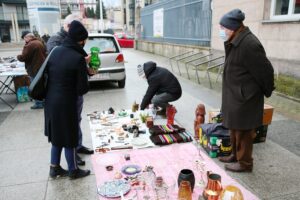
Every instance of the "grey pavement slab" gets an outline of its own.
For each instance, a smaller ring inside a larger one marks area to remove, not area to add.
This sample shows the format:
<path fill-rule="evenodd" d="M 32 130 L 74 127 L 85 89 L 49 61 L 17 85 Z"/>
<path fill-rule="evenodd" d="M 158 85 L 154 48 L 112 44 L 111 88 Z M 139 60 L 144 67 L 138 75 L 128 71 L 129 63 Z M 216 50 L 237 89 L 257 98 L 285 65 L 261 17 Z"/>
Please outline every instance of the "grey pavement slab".
<path fill-rule="evenodd" d="M 96 200 L 97 198 L 97 191 L 95 182 L 95 178 L 94 174 L 89 176 L 82 179 L 74 180 L 69 180 L 66 178 L 55 180 L 48 181 L 46 196 L 45 200 Z"/>
<path fill-rule="evenodd" d="M 18 184 L 10 186 L 0 187 L 0 199 L 3 200 L 42 200 L 45 198 L 47 182 L 45 181 L 43 182 L 39 182 L 23 184 Z"/>
<path fill-rule="evenodd" d="M 43 110 L 30 110 L 32 102 L 18 104 L 14 110 L 0 123 L 0 199 L 6 200 L 23 199 L 51 200 L 82 199 L 97 199 L 95 177 L 93 171 L 91 175 L 83 179 L 71 181 L 67 178 L 56 180 L 49 180 L 48 176 L 49 170 L 50 145 L 43 133 Z M 253 173 L 240 174 L 228 173 L 235 179 L 262 199 L 299 199 L 300 189 L 299 185 L 300 175 L 300 167 L 299 148 L 288 149 L 284 146 L 297 146 L 299 127 L 299 122 L 291 120 L 275 112 L 272 123 L 269 127 L 268 135 L 266 143 L 255 144 L 253 156 L 255 164 Z M 84 96 L 84 103 L 82 124 L 84 145 L 91 147 L 91 139 L 86 114 L 94 111 L 105 110 L 112 106 L 115 110 L 130 108 L 134 101 L 140 103 L 147 88 L 147 82 L 137 76 L 136 65 L 152 60 L 162 66 L 169 67 L 168 59 L 156 55 L 138 51 L 125 49 L 124 54 L 126 62 L 127 78 L 125 89 L 120 89 L 113 83 L 103 83 L 91 84 L 92 88 L 88 94 Z M 198 103 L 204 103 L 207 110 L 219 108 L 221 103 L 220 93 L 210 90 L 203 86 L 179 77 L 183 90 L 183 95 L 178 101 L 174 102 L 178 112 L 174 119 L 190 131 L 193 131 L 194 111 Z M 82 156 L 86 163 L 85 169 L 92 169 L 90 156 Z M 66 168 L 65 158 L 62 153 L 62 166 Z M 218 160 L 214 159 L 217 164 L 224 166 Z"/>
<path fill-rule="evenodd" d="M 300 156 L 300 140 L 299 136 L 300 130 L 300 123 L 296 121 L 292 120 L 277 120 L 272 122 L 272 124 L 269 128 L 267 138 L 280 145 L 299 156 Z"/>

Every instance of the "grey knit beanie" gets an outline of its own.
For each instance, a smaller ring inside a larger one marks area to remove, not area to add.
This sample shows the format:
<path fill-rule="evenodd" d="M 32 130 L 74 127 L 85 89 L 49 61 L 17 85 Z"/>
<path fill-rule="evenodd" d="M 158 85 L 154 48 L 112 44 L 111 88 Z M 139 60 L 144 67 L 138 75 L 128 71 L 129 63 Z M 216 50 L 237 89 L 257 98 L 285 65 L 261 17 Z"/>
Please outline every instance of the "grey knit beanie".
<path fill-rule="evenodd" d="M 143 65 L 138 65 L 137 68 L 138 75 L 141 77 L 145 76 L 145 74 Z"/>
<path fill-rule="evenodd" d="M 220 25 L 221 25 L 228 29 L 235 31 L 239 28 L 240 28 L 245 18 L 245 14 L 239 9 L 234 9 L 227 13 L 222 17 L 220 21 Z"/>

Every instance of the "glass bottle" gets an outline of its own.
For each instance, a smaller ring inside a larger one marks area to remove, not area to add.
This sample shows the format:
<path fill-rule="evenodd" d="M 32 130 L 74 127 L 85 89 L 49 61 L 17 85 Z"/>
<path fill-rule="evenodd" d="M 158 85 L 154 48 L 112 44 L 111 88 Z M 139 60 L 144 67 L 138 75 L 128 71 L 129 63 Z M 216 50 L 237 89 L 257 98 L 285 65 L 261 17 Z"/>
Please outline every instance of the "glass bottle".
<path fill-rule="evenodd" d="M 100 49 L 97 47 L 93 47 L 89 50 L 91 51 L 91 59 L 89 64 L 90 68 L 95 69 L 93 70 L 98 70 L 100 68 L 101 62 L 99 55 Z"/>
<path fill-rule="evenodd" d="M 191 186 L 189 181 L 181 181 L 180 184 L 178 192 L 178 200 L 192 200 L 192 195 Z"/>

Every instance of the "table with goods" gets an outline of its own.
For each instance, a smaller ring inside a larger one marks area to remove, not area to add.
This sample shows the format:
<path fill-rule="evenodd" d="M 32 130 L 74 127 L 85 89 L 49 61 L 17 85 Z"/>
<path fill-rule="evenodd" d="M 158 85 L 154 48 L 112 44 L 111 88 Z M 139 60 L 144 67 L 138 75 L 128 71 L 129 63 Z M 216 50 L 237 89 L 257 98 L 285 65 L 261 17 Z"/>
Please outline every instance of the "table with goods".
<path fill-rule="evenodd" d="M 23 87 L 15 88 L 14 83 L 13 85 L 15 78 L 20 78 L 24 76 L 27 76 L 27 73 L 25 69 L 25 64 L 22 62 L 17 61 L 15 57 L 2 57 L 4 58 L 0 58 L 0 100 L 5 104 L 13 110 L 14 106 L 3 98 L 4 93 L 5 94 L 12 94 L 16 95 L 18 102 L 30 101 L 29 100 L 28 91 L 28 87 Z M 29 85 L 25 83 L 24 81 L 24 85 Z M 21 79 L 24 80 L 26 79 Z"/>
<path fill-rule="evenodd" d="M 93 146 L 95 153 L 91 158 L 97 185 L 96 189 L 99 199 L 141 200 L 145 199 L 152 200 L 171 200 L 214 199 L 231 200 L 248 199 L 254 200 L 258 198 L 232 178 L 209 157 L 198 142 L 181 126 L 174 124 L 174 112 L 171 120 L 167 112 L 167 119 L 157 117 L 155 109 L 151 109 L 140 111 L 135 109 L 114 111 L 112 107 L 106 111 L 96 112 L 88 114 Z"/>

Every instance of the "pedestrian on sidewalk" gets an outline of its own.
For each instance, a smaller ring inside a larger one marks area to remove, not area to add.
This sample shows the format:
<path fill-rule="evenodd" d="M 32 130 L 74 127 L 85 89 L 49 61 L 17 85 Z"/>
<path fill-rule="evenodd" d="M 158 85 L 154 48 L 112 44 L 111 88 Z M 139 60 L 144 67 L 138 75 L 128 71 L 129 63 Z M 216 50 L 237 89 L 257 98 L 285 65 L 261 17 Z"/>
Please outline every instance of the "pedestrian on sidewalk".
<path fill-rule="evenodd" d="M 21 38 L 24 39 L 25 43 L 24 48 L 23 46 L 22 54 L 17 56 L 18 60 L 25 63 L 25 67 L 28 74 L 31 80 L 33 80 L 44 61 L 46 57 L 46 49 L 43 43 L 34 36 L 34 34 L 29 31 L 23 31 L 22 34 Z M 40 109 L 44 108 L 44 101 L 36 100 L 34 100 L 34 105 L 30 107 L 32 108 L 30 109 Z"/>
<path fill-rule="evenodd" d="M 70 25 L 68 35 L 61 46 L 57 47 L 52 53 L 47 65 L 48 73 L 48 80 L 47 91 L 45 101 L 45 135 L 48 136 L 48 141 L 52 143 L 51 155 L 50 177 L 55 178 L 59 176 L 64 176 L 68 175 L 72 179 L 81 178 L 90 174 L 90 170 L 82 170 L 78 168 L 75 155 L 78 144 L 78 128 L 78 111 L 77 102 L 78 96 L 81 96 L 88 92 L 88 72 L 86 59 L 87 55 L 83 48 L 88 37 L 88 33 L 84 26 L 78 21 L 74 20 Z M 68 165 L 68 171 L 64 170 L 60 165 L 61 152 L 64 147 L 65 155 Z"/>
<path fill-rule="evenodd" d="M 270 97 L 274 88 L 274 71 L 272 65 L 266 56 L 265 50 L 256 36 L 252 33 L 248 27 L 244 26 L 243 22 L 245 18 L 245 14 L 239 9 L 234 9 L 223 16 L 220 21 L 220 37 L 224 40 L 225 52 L 226 56 L 225 59 L 222 88 L 222 106 L 221 110 L 223 115 L 223 123 L 230 131 L 230 136 L 232 148 L 232 155 L 225 157 L 220 157 L 219 160 L 223 162 L 230 163 L 225 165 L 225 169 L 234 172 L 251 172 L 253 168 L 253 160 L 252 156 L 253 142 L 255 135 L 255 129 L 262 125 L 264 104 L 264 96 Z"/>
<path fill-rule="evenodd" d="M 147 79 L 148 85 L 146 93 L 143 98 L 140 109 L 143 110 L 151 103 L 156 107 L 162 108 L 159 114 L 165 115 L 167 106 L 170 106 L 169 102 L 175 101 L 179 99 L 182 95 L 182 91 L 181 86 L 177 78 L 168 70 L 166 68 L 158 67 L 155 62 L 150 61 L 138 66 L 137 68 L 139 76 Z"/>
<path fill-rule="evenodd" d="M 70 25 L 74 20 L 81 21 L 81 19 L 79 15 L 74 14 L 70 14 L 65 18 L 63 26 L 59 32 L 51 37 L 49 39 L 47 43 L 47 49 L 48 53 L 56 46 L 60 46 L 67 37 Z M 93 150 L 90 149 L 86 147 L 82 144 L 82 140 L 83 136 L 82 137 L 81 122 L 82 118 L 81 115 L 83 107 L 83 103 L 84 101 L 83 96 L 78 96 L 77 102 L 78 118 L 78 126 L 79 124 L 78 135 L 79 135 L 78 140 L 77 153 L 87 154 L 93 154 Z M 81 159 L 81 157 L 77 154 L 76 155 L 76 159 L 78 164 L 81 165 L 85 165 L 85 161 Z"/>

